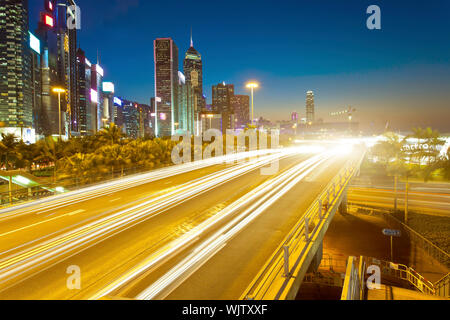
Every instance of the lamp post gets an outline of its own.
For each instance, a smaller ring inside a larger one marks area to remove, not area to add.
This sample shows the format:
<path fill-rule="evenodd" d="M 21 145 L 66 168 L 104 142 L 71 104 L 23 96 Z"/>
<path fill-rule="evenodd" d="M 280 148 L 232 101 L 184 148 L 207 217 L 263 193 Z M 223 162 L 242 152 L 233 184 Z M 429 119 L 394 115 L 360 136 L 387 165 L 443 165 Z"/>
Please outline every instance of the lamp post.
<path fill-rule="evenodd" d="M 209 114 L 208 113 L 207 118 L 209 118 L 209 129 L 212 129 L 212 122 L 213 114 Z"/>
<path fill-rule="evenodd" d="M 246 85 L 247 89 L 248 87 L 251 91 L 251 114 L 252 120 L 251 118 L 251 123 L 253 126 L 254 118 L 254 89 L 258 88 L 259 86 L 259 84 L 255 82 L 251 82 Z"/>
<path fill-rule="evenodd" d="M 59 139 L 61 139 L 61 93 L 65 93 L 65 89 L 64 89 L 60 87 L 54 87 L 52 90 L 53 92 L 58 94 L 58 114 L 59 132 Z"/>

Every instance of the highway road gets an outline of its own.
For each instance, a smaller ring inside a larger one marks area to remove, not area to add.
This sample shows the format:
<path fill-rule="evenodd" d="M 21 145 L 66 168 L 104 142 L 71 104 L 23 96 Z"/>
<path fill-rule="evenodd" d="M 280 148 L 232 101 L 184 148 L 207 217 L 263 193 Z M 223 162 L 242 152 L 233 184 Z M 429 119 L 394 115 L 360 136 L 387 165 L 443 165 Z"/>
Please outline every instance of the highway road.
<path fill-rule="evenodd" d="M 320 153 L 301 152 L 288 149 L 275 153 L 267 153 L 233 164 L 207 163 L 168 168 L 145 175 L 135 176 L 68 194 L 0 211 L 0 299 L 98 299 L 106 296 L 145 299 L 219 299 L 238 298 L 266 260 L 328 182 L 352 155 L 329 149 Z M 70 266 L 77 266 L 81 272 L 81 289 L 68 289 L 67 284 L 70 275 L 66 272 Z M 261 168 L 279 161 L 279 170 L 271 175 L 261 175 Z"/>
<path fill-rule="evenodd" d="M 412 191 L 408 192 L 408 207 L 410 211 L 432 215 L 450 217 L 450 193 L 441 193 L 440 190 L 433 191 L 428 187 L 426 192 L 422 191 Z M 382 187 L 370 187 L 372 188 L 356 187 L 352 186 L 349 190 L 348 195 L 348 201 L 351 203 L 376 207 L 393 209 L 394 205 L 395 193 L 393 189 Z M 399 190 L 397 195 L 398 199 L 398 210 L 404 210 L 405 200 L 405 190 Z"/>

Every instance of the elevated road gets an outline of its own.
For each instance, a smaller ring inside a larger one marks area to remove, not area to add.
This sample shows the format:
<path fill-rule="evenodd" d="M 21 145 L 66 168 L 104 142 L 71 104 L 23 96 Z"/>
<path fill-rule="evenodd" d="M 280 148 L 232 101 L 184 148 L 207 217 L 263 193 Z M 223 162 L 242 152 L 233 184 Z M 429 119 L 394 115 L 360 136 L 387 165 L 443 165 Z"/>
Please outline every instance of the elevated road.
<path fill-rule="evenodd" d="M 412 191 L 408 192 L 408 206 L 409 210 L 421 213 L 432 215 L 450 217 L 450 193 L 445 193 L 428 189 L 430 191 Z M 348 201 L 355 204 L 392 209 L 394 208 L 395 194 L 394 190 L 386 187 L 373 187 L 369 188 L 365 187 L 354 187 L 354 186 L 349 189 L 348 196 Z M 397 193 L 397 206 L 399 210 L 403 210 L 405 205 L 405 191 L 400 189 Z"/>
<path fill-rule="evenodd" d="M 49 199 L 36 204 L 28 204 L 0 211 L 0 299 L 97 299 L 106 296 L 146 299 L 238 299 L 245 288 L 296 221 L 329 181 L 351 156 L 328 151 L 318 154 L 297 153 L 285 151 L 251 158 L 247 161 L 230 165 L 216 163 L 171 174 L 134 179 L 92 188 L 88 191 Z M 81 272 L 81 289 L 70 290 L 67 286 L 69 266 L 78 266 Z M 279 161 L 279 170 L 271 175 L 262 175 L 260 169 Z"/>

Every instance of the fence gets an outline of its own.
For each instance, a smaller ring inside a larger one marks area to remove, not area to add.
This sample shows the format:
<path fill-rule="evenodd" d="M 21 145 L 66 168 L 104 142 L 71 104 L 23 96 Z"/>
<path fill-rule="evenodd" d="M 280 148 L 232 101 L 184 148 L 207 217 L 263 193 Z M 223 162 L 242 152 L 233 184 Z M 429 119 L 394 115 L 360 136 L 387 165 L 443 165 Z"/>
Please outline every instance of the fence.
<path fill-rule="evenodd" d="M 358 265 L 358 261 L 356 257 L 352 256 L 348 258 L 347 269 L 345 277 L 341 300 L 363 300 L 364 298 L 365 290 L 364 292 L 365 284 L 364 280 L 365 274 L 365 262 L 363 258 L 359 258 L 359 267 Z"/>
<path fill-rule="evenodd" d="M 370 208 L 370 209 L 370 214 L 375 215 L 381 216 L 389 222 L 396 224 L 402 227 L 407 233 L 411 242 L 415 244 L 419 247 L 423 249 L 429 256 L 433 258 L 440 263 L 450 269 L 450 255 L 420 234 L 402 222 L 392 215 L 392 211 L 387 210 L 377 209 Z M 360 208 L 364 210 L 363 211 L 358 211 L 359 214 L 364 214 L 364 211 L 368 210 L 369 208 L 359 205 L 349 203 L 349 206 L 356 208 Z"/>

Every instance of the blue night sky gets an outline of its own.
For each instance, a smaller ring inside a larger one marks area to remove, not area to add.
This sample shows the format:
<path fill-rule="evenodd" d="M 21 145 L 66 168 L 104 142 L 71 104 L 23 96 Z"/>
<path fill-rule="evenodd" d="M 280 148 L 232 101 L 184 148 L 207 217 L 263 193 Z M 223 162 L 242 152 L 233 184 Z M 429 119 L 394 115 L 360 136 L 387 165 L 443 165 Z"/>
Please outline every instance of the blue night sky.
<path fill-rule="evenodd" d="M 105 70 L 105 79 L 115 83 L 118 95 L 147 104 L 154 93 L 153 40 L 158 37 L 173 37 L 180 51 L 180 68 L 189 43 L 190 28 L 192 27 L 195 47 L 202 55 L 204 66 L 204 89 L 210 104 L 211 86 L 220 82 L 233 83 L 237 93 L 246 94 L 245 81 L 252 79 L 258 80 L 262 86 L 255 95 L 256 115 L 275 120 L 288 119 L 293 110 L 305 116 L 305 98 L 307 89 L 315 91 L 317 116 L 327 121 L 344 119 L 332 118 L 328 114 L 350 105 L 357 108 L 356 119 L 366 125 L 384 126 L 387 121 L 399 129 L 429 125 L 450 133 L 450 0 L 409 1 L 405 0 L 301 0 L 293 1 L 239 0 L 218 1 L 76 0 L 82 11 L 82 28 L 79 33 L 79 42 L 91 61 L 95 61 L 97 49 L 101 52 L 101 63 Z M 371 3 L 381 7 L 382 30 L 367 30 L 366 25 L 366 9 Z M 33 30 L 43 4 L 43 0 L 30 0 L 31 24 Z"/>

